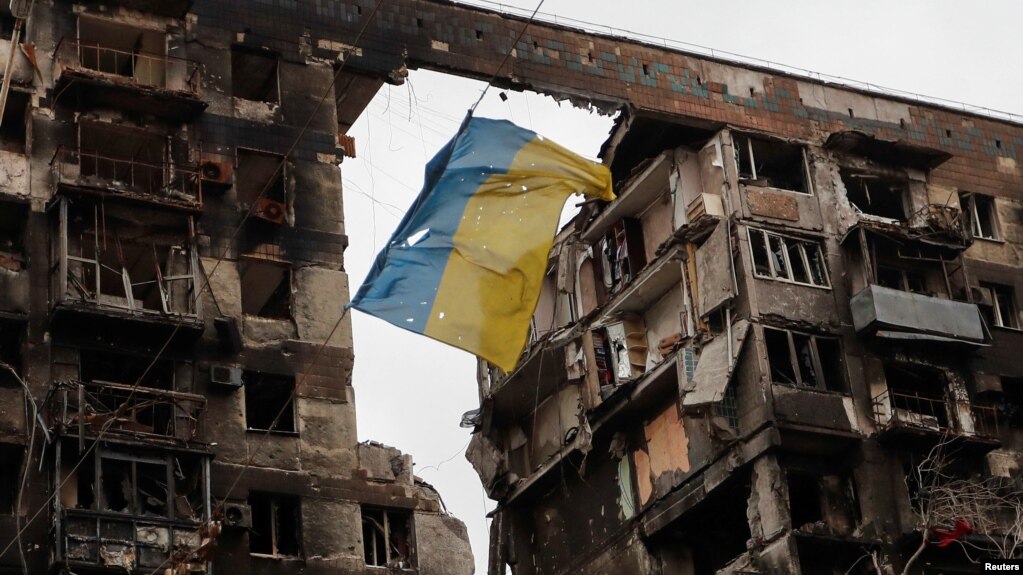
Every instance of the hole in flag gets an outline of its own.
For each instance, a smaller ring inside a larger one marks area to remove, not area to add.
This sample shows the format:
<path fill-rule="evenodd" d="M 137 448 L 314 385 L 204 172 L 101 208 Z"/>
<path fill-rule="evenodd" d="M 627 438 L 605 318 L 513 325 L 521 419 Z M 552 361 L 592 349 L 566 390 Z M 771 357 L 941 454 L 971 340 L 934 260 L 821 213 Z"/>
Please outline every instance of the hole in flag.
<path fill-rule="evenodd" d="M 421 241 L 426 238 L 431 229 L 427 228 L 414 233 L 407 238 L 407 243 L 409 246 L 413 246 L 417 244 Z"/>

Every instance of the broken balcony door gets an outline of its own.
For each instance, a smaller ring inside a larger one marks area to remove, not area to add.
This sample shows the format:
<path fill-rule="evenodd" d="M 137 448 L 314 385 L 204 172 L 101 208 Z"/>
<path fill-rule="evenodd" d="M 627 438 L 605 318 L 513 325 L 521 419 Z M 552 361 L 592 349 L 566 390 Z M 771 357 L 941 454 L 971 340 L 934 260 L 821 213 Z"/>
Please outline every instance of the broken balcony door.
<path fill-rule="evenodd" d="M 191 236 L 192 222 L 179 216 L 151 214 L 153 218 L 142 218 L 124 211 L 117 205 L 86 203 L 77 205 L 63 199 L 60 208 L 60 268 L 57 288 L 65 301 L 77 301 L 138 312 L 195 315 L 196 309 L 193 299 L 195 262 Z"/>

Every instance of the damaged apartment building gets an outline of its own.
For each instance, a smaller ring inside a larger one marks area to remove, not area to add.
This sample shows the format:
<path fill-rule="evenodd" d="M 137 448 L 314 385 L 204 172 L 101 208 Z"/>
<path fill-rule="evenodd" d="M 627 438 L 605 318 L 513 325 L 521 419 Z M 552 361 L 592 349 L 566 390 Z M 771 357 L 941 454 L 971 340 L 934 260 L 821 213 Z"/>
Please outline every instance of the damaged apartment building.
<path fill-rule="evenodd" d="M 0 138 L 0 573 L 300 573 L 313 574 L 406 573 L 468 575 L 474 566 L 464 525 L 445 511 L 438 492 L 414 475 L 410 455 L 356 437 L 350 321 L 333 330 L 348 296 L 339 162 L 355 155 L 354 141 L 344 134 L 383 81 L 342 71 L 340 48 L 310 36 L 315 13 L 255 10 L 249 0 L 192 2 L 185 0 L 84 2 L 19 2 L 0 15 L 0 55 L 11 74 Z"/>
<path fill-rule="evenodd" d="M 624 108 L 600 154 L 614 176 L 617 200 L 586 203 L 556 238 L 526 351 L 510 374 L 479 360 L 480 409 L 464 417 L 474 434 L 467 454 L 498 507 L 492 514 L 489 573 L 690 575 L 747 574 L 941 574 L 976 572 L 976 561 L 1019 556 L 1023 511 L 1023 315 L 1023 180 L 1018 155 L 1023 149 L 1023 128 L 1017 123 L 726 61 L 636 49 L 635 88 L 651 88 Z M 941 534 L 958 541 L 938 545 Z"/>

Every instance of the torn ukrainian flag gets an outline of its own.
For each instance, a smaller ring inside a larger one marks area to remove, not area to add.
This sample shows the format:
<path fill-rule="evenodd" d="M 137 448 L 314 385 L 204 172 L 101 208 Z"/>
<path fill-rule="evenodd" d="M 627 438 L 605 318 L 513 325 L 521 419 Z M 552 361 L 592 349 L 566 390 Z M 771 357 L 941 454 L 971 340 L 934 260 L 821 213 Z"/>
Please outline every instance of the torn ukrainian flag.
<path fill-rule="evenodd" d="M 613 197 L 609 170 L 510 122 L 469 117 L 455 137 L 428 163 L 424 188 L 381 253 L 349 306 L 409 330 L 474 353 L 508 372 L 514 368 L 525 345 L 532 315 L 538 300 L 548 258 L 564 203 L 573 192 L 610 201 Z"/>

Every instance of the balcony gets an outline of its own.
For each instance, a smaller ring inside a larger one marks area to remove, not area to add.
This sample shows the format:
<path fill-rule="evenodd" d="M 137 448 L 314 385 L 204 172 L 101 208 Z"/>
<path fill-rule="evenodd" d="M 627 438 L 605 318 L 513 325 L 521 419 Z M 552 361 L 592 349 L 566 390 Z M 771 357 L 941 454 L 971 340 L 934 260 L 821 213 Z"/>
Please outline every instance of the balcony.
<path fill-rule="evenodd" d="M 153 204 L 193 211 L 201 209 L 202 197 L 198 167 L 181 168 L 169 163 L 153 163 L 115 154 L 59 147 L 51 161 L 54 192 L 115 198 L 131 202 Z"/>
<path fill-rule="evenodd" d="M 99 41 L 64 38 L 55 49 L 54 81 L 57 93 L 71 92 L 63 97 L 79 101 L 87 106 L 111 108 L 158 116 L 173 121 L 188 121 L 204 111 L 208 104 L 200 98 L 202 67 L 198 62 L 162 54 L 134 50 L 128 45 L 117 47 L 102 45 Z M 90 25 L 91 37 L 102 37 L 104 42 L 116 42 L 130 35 L 114 26 Z M 160 44 L 159 37 L 153 44 Z"/>
<path fill-rule="evenodd" d="M 199 527 L 193 523 L 166 521 L 152 518 L 126 517 L 103 512 L 73 509 L 68 509 L 61 515 L 60 526 L 62 555 L 67 566 L 78 568 L 116 568 L 118 572 L 141 572 L 162 571 L 175 559 L 191 559 L 190 563 L 198 570 L 205 571 L 205 562 L 199 561 L 189 552 L 200 548 L 203 538 Z"/>
<path fill-rule="evenodd" d="M 972 346 L 986 345 L 990 338 L 982 322 L 979 308 L 974 304 L 893 289 L 872 284 L 850 299 L 854 327 L 860 335 L 890 340 L 936 342 Z"/>
<path fill-rule="evenodd" d="M 104 0 L 100 2 L 96 0 L 87 0 L 82 4 L 97 4 L 118 5 L 141 12 L 177 18 L 183 18 L 193 5 L 193 0 Z"/>
<path fill-rule="evenodd" d="M 940 396 L 909 392 L 892 391 L 888 389 L 873 398 L 873 415 L 881 433 L 908 433 L 918 435 L 938 435 L 968 438 L 980 443 L 997 443 L 999 434 L 998 417 L 997 409 L 993 406 L 971 403 L 967 401 L 949 401 Z"/>
<path fill-rule="evenodd" d="M 118 436 L 158 442 L 193 443 L 201 440 L 206 401 L 204 396 L 187 393 L 100 381 L 87 382 L 72 381 L 59 383 L 56 423 L 68 433 L 82 438 L 94 436 L 102 431 L 107 436 Z"/>

